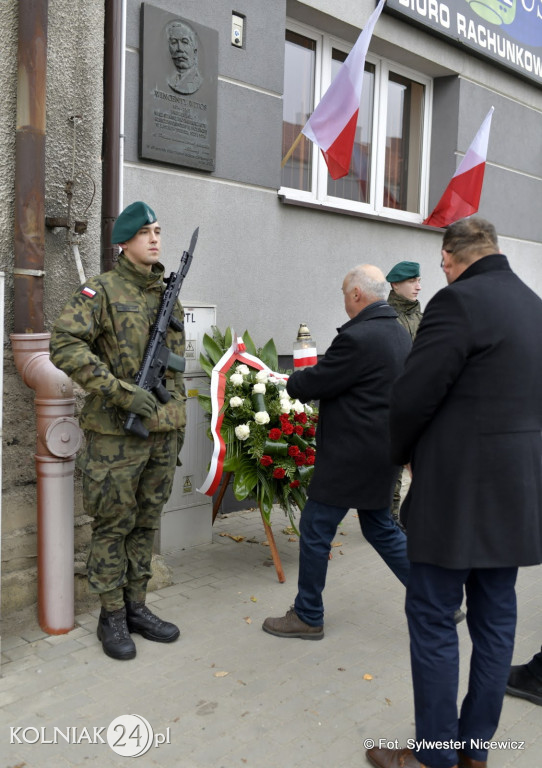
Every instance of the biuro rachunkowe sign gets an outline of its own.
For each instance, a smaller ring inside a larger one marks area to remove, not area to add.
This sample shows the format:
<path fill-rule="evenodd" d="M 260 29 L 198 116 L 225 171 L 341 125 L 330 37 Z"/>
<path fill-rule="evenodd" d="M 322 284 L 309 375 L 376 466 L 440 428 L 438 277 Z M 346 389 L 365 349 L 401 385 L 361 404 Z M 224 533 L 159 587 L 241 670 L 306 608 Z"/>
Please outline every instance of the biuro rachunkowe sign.
<path fill-rule="evenodd" d="M 491 59 L 542 86 L 542 0 L 420 0 L 387 0 L 386 7 L 390 12 L 410 19 L 414 22 L 450 39 L 456 44 L 470 48 L 475 54 Z"/>

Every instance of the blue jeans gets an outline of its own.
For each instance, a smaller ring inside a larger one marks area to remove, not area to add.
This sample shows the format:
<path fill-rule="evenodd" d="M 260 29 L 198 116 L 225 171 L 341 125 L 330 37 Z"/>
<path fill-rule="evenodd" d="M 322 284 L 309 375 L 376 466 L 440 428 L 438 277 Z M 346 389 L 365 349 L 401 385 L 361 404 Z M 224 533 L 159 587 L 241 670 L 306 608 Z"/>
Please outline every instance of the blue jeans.
<path fill-rule="evenodd" d="M 293 605 L 298 617 L 311 626 L 322 626 L 324 613 L 322 595 L 325 585 L 331 545 L 339 524 L 348 512 L 348 508 L 331 506 L 308 499 L 302 512 L 300 524 L 300 555 L 298 585 L 298 593 Z M 358 510 L 358 516 L 362 532 L 367 541 L 373 546 L 401 582 L 406 586 L 408 579 L 410 565 L 406 553 L 406 536 L 393 519 L 389 508 L 373 510 Z"/>
<path fill-rule="evenodd" d="M 406 611 L 409 628 L 417 742 L 462 742 L 462 751 L 475 760 L 486 761 L 488 752 L 480 742 L 491 740 L 497 728 L 512 658 L 516 621 L 515 584 L 518 568 L 450 569 L 422 563 L 412 563 L 406 597 Z M 458 635 L 453 615 L 462 602 L 464 588 L 467 602 L 467 623 L 472 643 L 468 691 L 463 701 L 458 719 L 457 703 L 459 670 Z M 436 768 L 445 768 L 458 764 L 457 751 L 451 748 L 439 749 L 423 747 L 414 750 L 418 761 Z"/>

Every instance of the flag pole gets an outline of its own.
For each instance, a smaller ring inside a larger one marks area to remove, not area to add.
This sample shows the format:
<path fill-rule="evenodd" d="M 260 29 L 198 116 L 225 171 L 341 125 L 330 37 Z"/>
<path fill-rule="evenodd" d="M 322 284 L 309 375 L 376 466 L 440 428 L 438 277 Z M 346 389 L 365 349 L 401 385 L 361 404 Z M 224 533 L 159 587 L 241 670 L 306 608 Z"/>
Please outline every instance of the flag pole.
<path fill-rule="evenodd" d="M 303 136 L 303 132 L 301 130 L 300 132 L 288 151 L 282 160 L 281 165 L 282 169 L 288 161 L 295 150 L 300 141 Z"/>

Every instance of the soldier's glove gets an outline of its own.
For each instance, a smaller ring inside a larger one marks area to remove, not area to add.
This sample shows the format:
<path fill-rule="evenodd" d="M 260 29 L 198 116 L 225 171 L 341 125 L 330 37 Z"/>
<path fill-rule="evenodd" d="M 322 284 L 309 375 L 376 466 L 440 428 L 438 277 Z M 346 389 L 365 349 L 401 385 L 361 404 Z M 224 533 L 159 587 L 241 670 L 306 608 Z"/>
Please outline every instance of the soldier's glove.
<path fill-rule="evenodd" d="M 152 393 L 136 385 L 135 386 L 135 391 L 131 402 L 127 408 L 127 410 L 140 416 L 146 418 L 151 417 L 155 410 L 156 404 L 156 400 Z"/>

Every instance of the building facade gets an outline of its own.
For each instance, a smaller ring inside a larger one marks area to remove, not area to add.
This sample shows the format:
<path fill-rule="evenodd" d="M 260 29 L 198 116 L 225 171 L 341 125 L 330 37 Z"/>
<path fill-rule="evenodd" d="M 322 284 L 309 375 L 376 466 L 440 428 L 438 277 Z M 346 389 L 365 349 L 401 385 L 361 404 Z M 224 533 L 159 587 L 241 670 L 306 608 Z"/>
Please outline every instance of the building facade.
<path fill-rule="evenodd" d="M 502 247 L 516 272 L 542 296 L 542 219 L 539 214 L 542 185 L 542 5 L 541 0 L 512 0 L 515 14 L 477 16 L 469 4 L 431 0 L 390 0 L 377 22 L 368 52 L 351 169 L 345 178 L 333 182 L 319 151 L 299 133 L 376 7 L 372 0 L 249 0 L 233 5 L 223 0 L 112 0 L 121 15 L 116 43 L 124 49 L 117 83 L 120 119 L 116 136 L 104 131 L 104 54 L 108 2 L 49 0 L 45 206 L 47 217 L 67 214 L 66 180 L 75 180 L 77 216 L 89 223 L 77 241 L 85 275 L 95 274 L 103 268 L 103 195 L 114 179 L 119 189 L 117 210 L 141 198 L 155 210 L 163 229 L 165 269 L 175 269 L 194 229 L 199 226 L 198 246 L 181 297 L 186 304 L 216 304 L 218 328 L 248 329 L 257 344 L 274 338 L 279 354 L 288 360 L 300 322 L 307 323 L 321 353 L 345 319 L 341 289 L 343 275 L 356 263 L 374 263 L 386 273 L 397 260 L 413 260 L 421 263 L 423 306 L 445 282 L 440 267 L 441 231 L 421 224 L 442 194 L 491 106 L 494 110 L 479 214 L 495 222 Z M 6 272 L 3 520 L 2 553 L 4 613 L 34 602 L 37 590 L 33 395 L 14 368 L 9 337 L 14 320 L 13 239 L 17 75 L 16 66 L 18 3 L 10 0 L 0 6 L 1 77 L 6 108 L 0 115 L 3 173 L 0 178 L 2 269 Z M 49 331 L 57 312 L 80 281 L 66 229 L 48 228 L 45 235 L 44 330 Z M 88 532 L 76 480 L 76 560 L 83 563 Z M 101 163 L 108 141 L 119 142 L 118 164 L 103 177 Z M 193 61 L 182 64 L 181 45 L 190 47 Z M 183 83 L 187 69 L 193 70 L 189 86 Z"/>

